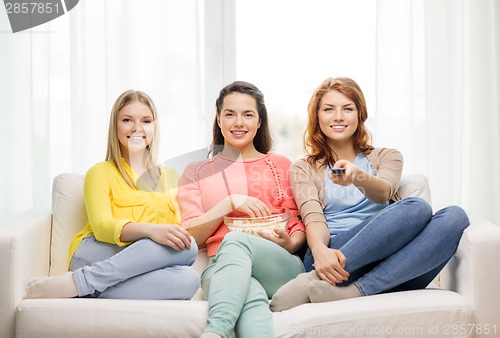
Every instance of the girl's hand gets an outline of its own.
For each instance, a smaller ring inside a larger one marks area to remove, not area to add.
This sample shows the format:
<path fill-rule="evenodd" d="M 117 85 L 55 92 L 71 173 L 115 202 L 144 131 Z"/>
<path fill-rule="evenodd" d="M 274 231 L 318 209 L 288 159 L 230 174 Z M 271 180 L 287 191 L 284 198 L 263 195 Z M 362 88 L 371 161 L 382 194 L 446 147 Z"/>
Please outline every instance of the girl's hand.
<path fill-rule="evenodd" d="M 233 194 L 228 197 L 234 209 L 247 214 L 251 217 L 255 217 L 266 216 L 271 215 L 271 211 L 269 207 L 263 202 L 257 198 L 249 196 L 237 194 Z"/>
<path fill-rule="evenodd" d="M 148 237 L 157 243 L 168 246 L 176 250 L 191 249 L 191 237 L 187 231 L 181 227 L 177 225 L 171 224 L 152 224 L 151 228 L 148 231 Z"/>
<path fill-rule="evenodd" d="M 294 244 L 291 237 L 290 237 L 286 231 L 280 228 L 276 228 L 274 231 L 277 235 L 278 236 L 274 236 L 259 230 L 258 234 L 262 237 L 279 245 L 284 248 L 288 251 L 293 250 Z"/>
<path fill-rule="evenodd" d="M 345 168 L 345 174 L 341 175 L 333 175 L 330 170 L 327 175 L 333 183 L 345 186 L 352 184 L 367 198 L 376 203 L 386 203 L 391 197 L 391 184 L 387 181 L 371 174 L 361 168 L 346 160 L 340 160 L 335 163 L 334 168 Z"/>
<path fill-rule="evenodd" d="M 277 236 L 270 235 L 261 231 L 258 234 L 262 237 L 279 245 L 291 253 L 295 253 L 298 250 L 305 244 L 306 240 L 306 236 L 304 232 L 300 231 L 295 231 L 290 237 L 286 231 L 280 228 L 276 228 L 274 231 Z"/>
<path fill-rule="evenodd" d="M 330 170 L 327 175 L 332 181 L 333 183 L 345 186 L 352 184 L 359 173 L 362 169 L 350 162 L 346 160 L 338 160 L 332 168 L 345 168 L 345 173 L 341 175 L 333 175 Z"/>
<path fill-rule="evenodd" d="M 346 258 L 340 250 L 332 249 L 324 246 L 319 249 L 313 252 L 314 262 L 314 266 L 316 271 L 318 275 L 321 279 L 326 281 L 333 285 L 340 283 L 348 279 L 349 273 L 345 270 Z"/>

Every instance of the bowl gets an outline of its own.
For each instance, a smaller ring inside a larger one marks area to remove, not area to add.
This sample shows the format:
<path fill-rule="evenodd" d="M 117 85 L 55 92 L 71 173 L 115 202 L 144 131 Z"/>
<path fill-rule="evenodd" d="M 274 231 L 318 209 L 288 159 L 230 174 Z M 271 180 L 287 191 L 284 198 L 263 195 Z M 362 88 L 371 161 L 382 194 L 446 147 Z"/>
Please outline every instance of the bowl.
<path fill-rule="evenodd" d="M 273 230 L 279 228 L 285 230 L 291 217 L 291 214 L 289 210 L 281 209 L 273 210 L 273 215 L 258 217 L 252 217 L 248 216 L 240 217 L 224 216 L 224 224 L 228 227 L 229 231 L 237 231 L 253 235 L 260 236 L 258 232 L 262 231 L 263 233 L 277 237 L 279 236 Z"/>

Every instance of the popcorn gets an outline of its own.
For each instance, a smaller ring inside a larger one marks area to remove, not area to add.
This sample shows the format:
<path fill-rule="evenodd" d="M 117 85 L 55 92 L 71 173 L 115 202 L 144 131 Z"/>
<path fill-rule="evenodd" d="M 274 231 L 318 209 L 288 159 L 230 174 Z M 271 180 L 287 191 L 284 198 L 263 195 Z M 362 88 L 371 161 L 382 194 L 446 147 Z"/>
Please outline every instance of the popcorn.
<path fill-rule="evenodd" d="M 273 229 L 280 228 L 285 230 L 287 226 L 290 219 L 290 212 L 288 210 L 280 214 L 276 214 L 268 216 L 258 217 L 234 217 L 224 216 L 224 222 L 230 231 L 237 231 L 250 234 L 259 236 L 258 232 L 262 232 L 268 235 L 278 237 L 278 236 Z"/>

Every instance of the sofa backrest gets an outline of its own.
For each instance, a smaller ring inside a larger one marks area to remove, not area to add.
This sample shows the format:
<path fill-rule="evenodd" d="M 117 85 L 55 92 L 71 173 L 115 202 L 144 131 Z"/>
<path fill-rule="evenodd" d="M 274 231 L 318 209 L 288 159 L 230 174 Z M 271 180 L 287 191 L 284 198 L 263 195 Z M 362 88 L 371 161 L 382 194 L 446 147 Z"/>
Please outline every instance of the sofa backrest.
<path fill-rule="evenodd" d="M 431 196 L 431 192 L 429 184 L 427 177 L 421 174 L 413 174 L 409 175 L 405 175 L 401 177 L 400 185 L 398 189 L 398 194 L 402 199 L 408 197 L 420 197 L 426 201 L 432 206 Z"/>

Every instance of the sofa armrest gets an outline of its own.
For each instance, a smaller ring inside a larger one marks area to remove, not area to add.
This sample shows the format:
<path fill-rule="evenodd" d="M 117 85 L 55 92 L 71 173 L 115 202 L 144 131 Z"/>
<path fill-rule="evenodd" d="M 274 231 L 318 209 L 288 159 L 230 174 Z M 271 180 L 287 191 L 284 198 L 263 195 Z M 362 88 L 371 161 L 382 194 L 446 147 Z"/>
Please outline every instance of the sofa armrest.
<path fill-rule="evenodd" d="M 487 326 L 492 330 L 492 326 L 497 325 L 496 329 L 500 330 L 500 294 L 498 285 L 500 280 L 500 265 L 498 261 L 500 257 L 500 227 L 480 218 L 471 218 L 471 224 L 464 232 L 455 256 L 450 261 L 441 274 L 441 286 L 445 288 L 459 293 L 465 297 L 474 309 L 475 313 L 476 324 Z M 486 332 L 482 332 L 487 336 Z"/>
<path fill-rule="evenodd" d="M 27 281 L 32 277 L 39 275 L 48 275 L 50 246 L 51 216 L 49 212 L 29 211 L 18 216 L 1 221 L 0 226 L 0 320 L 0 338 L 14 338 L 15 314 L 17 306 L 23 298 Z"/>

